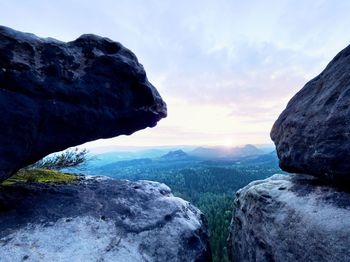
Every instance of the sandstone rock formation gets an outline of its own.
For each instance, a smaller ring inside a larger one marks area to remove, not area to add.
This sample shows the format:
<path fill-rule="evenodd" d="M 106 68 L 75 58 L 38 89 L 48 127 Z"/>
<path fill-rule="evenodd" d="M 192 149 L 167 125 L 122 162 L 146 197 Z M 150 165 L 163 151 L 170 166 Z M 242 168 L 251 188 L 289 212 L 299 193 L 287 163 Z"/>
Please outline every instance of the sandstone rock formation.
<path fill-rule="evenodd" d="M 276 145 L 281 168 L 289 172 L 300 173 L 288 176 L 282 175 L 276 175 L 268 179 L 254 182 L 239 191 L 234 202 L 233 218 L 231 222 L 231 230 L 228 249 L 232 261 L 281 261 L 285 262 L 304 261 L 310 262 L 350 261 L 350 193 L 349 189 L 350 175 L 350 109 L 349 105 L 350 95 L 350 46 L 339 53 L 329 64 L 321 74 L 309 82 L 293 97 L 272 128 L 271 137 Z"/>
<path fill-rule="evenodd" d="M 1 261 L 5 262 L 20 261 L 119 261 L 127 262 L 144 261 L 180 261 L 211 261 L 211 255 L 207 232 L 207 225 L 201 212 L 189 203 L 172 195 L 169 188 L 163 184 L 147 181 L 132 182 L 98 178 L 92 178 L 69 184 L 19 184 L 0 187 L 0 247 Z"/>
<path fill-rule="evenodd" d="M 282 175 L 276 175 L 268 179 L 254 182 L 237 192 L 235 200 L 229 240 L 229 248 L 231 261 L 255 261 L 264 262 L 271 261 L 282 262 L 306 261 L 310 262 L 335 261 L 350 261 L 350 193 L 337 190 L 322 183 L 319 179 L 309 176 L 299 174 L 290 176 Z"/>
<path fill-rule="evenodd" d="M 89 141 L 101 138 L 108 138 L 124 134 L 130 134 L 140 129 L 153 126 L 162 118 L 166 116 L 166 106 L 155 88 L 148 82 L 145 71 L 134 54 L 119 43 L 94 35 L 83 35 L 74 41 L 66 43 L 50 38 L 39 38 L 34 35 L 16 31 L 0 25 L 0 181 L 4 180 L 20 168 L 36 161 L 48 154 L 54 152 Z"/>
<path fill-rule="evenodd" d="M 282 169 L 289 172 L 304 173 L 322 177 L 339 183 L 350 182 L 350 108 L 349 104 L 350 96 L 350 45 L 343 50 L 332 60 L 321 74 L 306 84 L 290 101 L 287 106 L 273 126 L 271 133 L 271 138 L 275 142 Z"/>

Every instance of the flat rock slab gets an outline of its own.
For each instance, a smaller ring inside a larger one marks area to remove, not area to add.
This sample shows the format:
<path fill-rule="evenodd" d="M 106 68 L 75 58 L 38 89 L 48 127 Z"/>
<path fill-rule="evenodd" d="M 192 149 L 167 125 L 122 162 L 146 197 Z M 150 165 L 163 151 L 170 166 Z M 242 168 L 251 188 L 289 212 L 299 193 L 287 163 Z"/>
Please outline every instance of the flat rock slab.
<path fill-rule="evenodd" d="M 350 46 L 348 46 L 337 55 L 328 65 L 323 72 L 305 85 L 290 101 L 273 126 L 271 133 L 271 138 L 275 142 L 281 168 L 288 172 L 309 174 L 325 178 L 333 182 L 340 183 L 350 183 L 350 108 L 349 104 L 350 98 Z"/>
<path fill-rule="evenodd" d="M 165 117 L 167 112 L 166 105 L 155 88 L 148 80 L 144 69 L 132 52 L 119 43 L 106 38 L 90 34 L 84 35 L 73 41 L 65 43 L 51 38 L 40 38 L 34 35 L 17 31 L 0 25 L 0 181 L 4 180 L 19 169 L 35 162 L 49 154 L 96 139 L 113 137 L 124 134 L 128 135 L 138 130 L 148 127 L 153 127 L 161 118 Z"/>
<path fill-rule="evenodd" d="M 312 176 L 298 175 L 287 176 L 283 175 L 276 175 L 268 179 L 253 182 L 236 193 L 234 204 L 234 214 L 231 224 L 228 250 L 232 261 L 287 262 L 303 261 L 311 262 L 350 261 L 350 193 L 335 189 L 324 184 Z"/>
<path fill-rule="evenodd" d="M 69 184 L 20 184 L 0 187 L 0 246 L 1 262 L 25 261 L 126 261 L 211 261 L 211 254 L 208 239 L 206 222 L 202 213 L 189 203 L 172 195 L 170 190 L 166 185 L 149 181 L 142 181 L 134 182 L 119 180 L 92 178 Z"/>

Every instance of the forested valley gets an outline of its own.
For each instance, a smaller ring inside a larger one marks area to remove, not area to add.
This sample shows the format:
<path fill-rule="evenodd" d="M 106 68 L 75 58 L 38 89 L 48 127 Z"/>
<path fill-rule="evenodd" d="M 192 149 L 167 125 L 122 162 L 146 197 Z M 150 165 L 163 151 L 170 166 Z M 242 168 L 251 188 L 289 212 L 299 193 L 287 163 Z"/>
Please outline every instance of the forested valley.
<path fill-rule="evenodd" d="M 252 181 L 266 178 L 276 173 L 282 173 L 278 166 L 277 159 L 274 153 L 260 155 L 255 157 L 243 157 L 235 160 L 225 159 L 204 160 L 190 157 L 184 154 L 177 154 L 154 159 L 148 158 L 144 158 L 114 162 L 104 165 L 92 166 L 88 168 L 88 171 L 95 175 L 102 175 L 120 179 L 137 180 L 147 180 L 158 181 L 164 183 L 170 187 L 174 195 L 182 198 L 190 202 L 200 209 L 205 215 L 208 222 L 210 233 L 210 239 L 214 262 L 223 262 L 228 261 L 226 246 L 226 241 L 229 230 L 228 230 L 232 214 L 232 205 L 235 192 Z"/>

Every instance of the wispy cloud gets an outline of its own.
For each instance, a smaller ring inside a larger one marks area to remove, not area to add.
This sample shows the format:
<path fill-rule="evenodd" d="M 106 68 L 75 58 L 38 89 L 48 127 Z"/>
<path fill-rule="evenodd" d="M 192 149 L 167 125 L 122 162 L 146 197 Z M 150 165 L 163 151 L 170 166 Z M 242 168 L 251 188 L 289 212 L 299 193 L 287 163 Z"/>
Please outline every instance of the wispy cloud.
<path fill-rule="evenodd" d="M 50 2 L 42 0 L 24 1 L 8 1 L 0 0 L 0 23 L 20 30 L 33 32 L 42 36 L 49 36 L 68 41 L 88 32 L 104 35 L 120 42 L 134 51 L 145 67 L 150 80 L 158 89 L 168 104 L 170 117 L 161 121 L 157 127 L 139 132 L 130 137 L 123 137 L 96 143 L 135 145 L 186 144 L 216 144 L 230 137 L 236 144 L 251 143 L 268 143 L 271 126 L 290 98 L 296 92 L 309 80 L 320 72 L 334 55 L 350 43 L 350 35 L 346 33 L 350 27 L 348 16 L 350 9 L 350 2 L 338 0 L 333 1 L 315 0 L 296 1 L 288 0 L 275 1 L 199 0 L 188 1 L 182 0 L 147 1 L 139 0 L 70 1 L 66 0 Z"/>

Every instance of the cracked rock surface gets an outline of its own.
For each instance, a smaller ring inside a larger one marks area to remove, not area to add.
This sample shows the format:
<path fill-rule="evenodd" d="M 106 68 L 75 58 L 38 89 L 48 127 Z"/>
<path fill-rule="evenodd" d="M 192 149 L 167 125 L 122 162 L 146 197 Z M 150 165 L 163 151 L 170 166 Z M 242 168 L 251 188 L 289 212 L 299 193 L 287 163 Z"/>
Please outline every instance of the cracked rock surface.
<path fill-rule="evenodd" d="M 110 261 L 180 261 L 211 261 L 211 254 L 208 240 L 207 227 L 203 214 L 196 208 L 189 203 L 172 195 L 170 189 L 164 184 L 148 181 L 131 182 L 126 180 L 119 180 L 100 178 L 84 178 L 77 182 L 66 184 L 19 184 L 0 187 L 0 247 L 1 261 L 7 262 L 18 261 Z"/>

